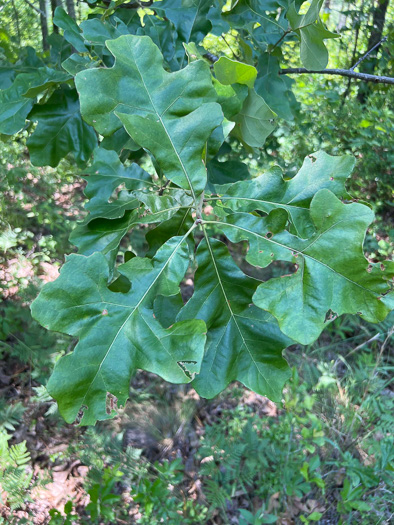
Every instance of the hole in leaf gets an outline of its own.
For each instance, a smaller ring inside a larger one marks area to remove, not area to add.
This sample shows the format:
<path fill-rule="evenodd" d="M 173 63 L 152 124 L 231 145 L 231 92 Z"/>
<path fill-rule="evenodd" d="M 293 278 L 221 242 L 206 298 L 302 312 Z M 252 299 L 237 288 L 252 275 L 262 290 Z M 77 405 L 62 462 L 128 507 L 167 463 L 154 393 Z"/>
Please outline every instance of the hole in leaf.
<path fill-rule="evenodd" d="M 309 159 L 310 158 L 312 163 L 316 162 L 317 158 L 315 156 L 311 155 L 309 155 Z"/>
<path fill-rule="evenodd" d="M 112 413 L 113 410 L 116 410 L 117 406 L 117 401 L 118 401 L 117 397 L 112 394 L 109 392 L 107 392 L 106 399 L 106 412 L 108 415 Z"/>
<path fill-rule="evenodd" d="M 271 239 L 273 237 L 273 233 L 271 232 L 267 232 L 266 237 L 266 238 Z"/>
<path fill-rule="evenodd" d="M 197 365 L 197 361 L 190 360 L 186 360 L 184 361 L 178 361 L 177 363 L 178 365 L 182 370 L 188 378 L 192 380 L 194 378 L 196 371 L 192 369 L 195 367 L 189 365 Z"/>
<path fill-rule="evenodd" d="M 76 426 L 79 425 L 83 417 L 85 410 L 89 409 L 87 405 L 82 405 L 80 408 L 76 418 L 73 424 L 74 425 Z"/>
<path fill-rule="evenodd" d="M 330 308 L 326 313 L 325 318 L 325 323 L 330 322 L 334 320 L 338 317 L 337 313 L 333 312 Z"/>
<path fill-rule="evenodd" d="M 108 287 L 112 292 L 119 293 L 125 293 L 129 292 L 131 288 L 131 284 L 129 280 L 125 276 L 121 275 L 111 283 Z"/>

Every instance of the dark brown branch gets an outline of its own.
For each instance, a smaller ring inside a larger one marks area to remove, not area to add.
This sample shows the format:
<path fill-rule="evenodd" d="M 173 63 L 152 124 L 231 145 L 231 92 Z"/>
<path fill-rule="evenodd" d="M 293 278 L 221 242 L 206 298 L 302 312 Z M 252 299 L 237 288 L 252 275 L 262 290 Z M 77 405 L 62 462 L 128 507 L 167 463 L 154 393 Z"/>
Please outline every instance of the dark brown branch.
<path fill-rule="evenodd" d="M 212 63 L 214 63 L 218 61 L 220 59 L 217 56 L 209 52 L 208 52 L 203 55 L 204 57 L 205 58 Z"/>
<path fill-rule="evenodd" d="M 274 44 L 272 49 L 271 52 L 275 49 L 288 34 L 291 33 L 291 30 L 289 29 L 285 31 L 278 41 Z"/>
<path fill-rule="evenodd" d="M 356 72 L 350 69 L 335 69 L 313 70 L 308 70 L 304 68 L 288 68 L 286 69 L 280 69 L 279 72 L 280 75 L 289 74 L 321 74 L 336 75 L 361 80 L 365 82 L 369 82 L 389 84 L 394 84 L 394 77 L 380 76 Z"/>
<path fill-rule="evenodd" d="M 138 9 L 142 7 L 142 8 L 149 7 L 152 5 L 154 0 L 148 0 L 150 1 L 142 2 L 134 2 L 128 3 L 126 2 L 117 6 L 117 8 L 128 9 Z M 102 0 L 102 1 L 105 5 L 105 7 L 103 6 L 98 6 L 96 7 L 101 7 L 103 8 L 107 7 L 111 4 L 111 0 Z"/>
<path fill-rule="evenodd" d="M 382 39 L 376 44 L 362 57 L 357 61 L 358 62 L 349 69 L 353 71 L 362 61 L 363 61 L 378 47 L 384 42 L 387 40 L 387 36 Z"/>

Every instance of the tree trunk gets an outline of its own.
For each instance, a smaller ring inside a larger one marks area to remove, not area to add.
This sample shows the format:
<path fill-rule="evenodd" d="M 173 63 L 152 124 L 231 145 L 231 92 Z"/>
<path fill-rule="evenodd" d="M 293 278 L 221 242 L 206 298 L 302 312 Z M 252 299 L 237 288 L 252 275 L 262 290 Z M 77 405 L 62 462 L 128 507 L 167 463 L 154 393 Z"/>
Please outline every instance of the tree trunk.
<path fill-rule="evenodd" d="M 51 4 L 52 18 L 53 19 L 55 12 L 56 8 L 61 5 L 61 1 L 59 0 L 51 0 Z M 53 28 L 53 33 L 59 33 L 59 28 L 54 24 L 52 24 Z"/>
<path fill-rule="evenodd" d="M 373 17 L 372 26 L 368 42 L 367 48 L 365 52 L 372 48 L 381 41 L 384 28 L 386 14 L 389 3 L 390 0 L 377 0 L 377 4 L 373 11 Z M 374 50 L 373 54 L 360 64 L 359 70 L 364 73 L 373 74 L 377 63 L 377 54 L 380 48 L 380 45 Z M 359 91 L 357 97 L 361 103 L 365 103 L 365 102 L 371 89 L 365 84 L 360 84 Z"/>
<path fill-rule="evenodd" d="M 20 29 L 18 12 L 16 8 L 14 0 L 12 0 L 12 4 L 14 12 L 14 18 L 16 26 L 18 39 L 19 47 L 21 44 L 21 33 Z"/>
<path fill-rule="evenodd" d="M 44 0 L 39 0 L 40 17 L 40 21 L 42 38 L 42 44 L 44 52 L 48 50 L 49 49 L 49 45 L 47 40 L 48 38 L 47 12 L 46 9 L 46 1 Z"/>
<path fill-rule="evenodd" d="M 76 16 L 74 4 L 74 0 L 65 0 L 66 2 L 67 11 L 69 16 L 75 20 L 76 18 Z"/>

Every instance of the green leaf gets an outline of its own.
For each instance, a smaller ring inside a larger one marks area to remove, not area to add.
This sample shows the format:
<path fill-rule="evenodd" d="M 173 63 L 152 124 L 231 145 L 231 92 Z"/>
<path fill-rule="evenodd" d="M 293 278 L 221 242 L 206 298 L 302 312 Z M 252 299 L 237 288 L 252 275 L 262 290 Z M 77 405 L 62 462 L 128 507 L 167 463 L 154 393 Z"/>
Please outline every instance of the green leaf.
<path fill-rule="evenodd" d="M 34 100 L 38 95 L 46 90 L 54 87 L 71 79 L 70 75 L 64 71 L 60 71 L 46 67 L 39 67 L 30 72 L 19 74 L 14 82 L 12 86 L 0 92 L 0 133 L 9 134 L 14 134 L 21 130 L 25 125 L 25 121 L 33 106 Z"/>
<path fill-rule="evenodd" d="M 279 518 L 275 515 L 271 514 L 264 514 L 261 519 L 263 524 L 270 524 L 277 523 L 278 519 Z"/>
<path fill-rule="evenodd" d="M 38 122 L 37 128 L 27 141 L 31 162 L 37 166 L 57 166 L 61 159 L 72 153 L 77 163 L 82 164 L 86 163 L 97 143 L 96 135 L 93 129 L 82 120 L 79 109 L 78 93 L 74 90 L 64 87 L 54 93 L 45 105 L 34 107 L 30 115 L 30 119 Z"/>
<path fill-rule="evenodd" d="M 371 510 L 371 506 L 365 502 L 360 500 L 361 501 L 349 501 L 349 506 L 356 510 L 357 510 L 360 512 L 367 512 Z"/>
<path fill-rule="evenodd" d="M 50 394 L 58 401 L 60 411 L 67 422 L 73 422 L 82 409 L 81 424 L 94 424 L 97 419 L 106 419 L 114 415 L 106 411 L 106 400 L 109 393 L 115 397 L 121 406 L 128 400 L 130 376 L 136 369 L 140 368 L 156 373 L 168 381 L 176 383 L 188 383 L 200 367 L 205 340 L 203 321 L 194 320 L 176 323 L 166 330 L 154 317 L 152 308 L 156 295 L 176 295 L 179 291 L 179 284 L 189 264 L 188 247 L 184 237 L 173 237 L 160 249 L 153 260 L 136 257 L 119 267 L 119 271 L 132 282 L 132 289 L 126 294 L 112 292 L 107 288 L 108 268 L 103 255 L 98 252 L 87 258 L 79 255 L 71 255 L 62 269 L 58 279 L 46 285 L 32 305 L 32 316 L 47 328 L 79 337 L 79 341 L 74 351 L 59 360 L 47 387 Z"/>
<path fill-rule="evenodd" d="M 50 46 L 50 60 L 52 64 L 59 68 L 61 67 L 62 62 L 69 58 L 73 50 L 71 44 L 67 42 L 65 38 L 61 35 L 57 33 L 51 33 L 48 38 L 48 42 Z"/>
<path fill-rule="evenodd" d="M 250 90 L 240 113 L 233 118 L 237 125 L 234 129 L 235 135 L 247 145 L 253 148 L 259 148 L 263 146 L 266 139 L 272 132 L 275 128 L 274 120 L 276 115 L 269 107 L 261 96 L 258 95 L 254 89 Z"/>
<path fill-rule="evenodd" d="M 114 67 L 106 69 L 94 69 L 79 73 L 76 77 L 76 85 L 80 95 L 82 113 L 86 121 L 94 126 L 102 135 L 110 135 L 123 124 L 134 141 L 142 147 L 147 148 L 156 158 L 167 178 L 182 187 L 189 190 L 195 196 L 204 189 L 206 182 L 206 171 L 202 162 L 202 153 L 205 144 L 213 130 L 221 124 L 223 116 L 219 105 L 213 102 L 216 98 L 215 92 L 212 86 L 208 64 L 202 61 L 193 62 L 182 70 L 174 73 L 168 73 L 162 68 L 163 57 L 149 37 L 128 35 L 105 43 L 116 59 Z M 93 95 L 91 88 L 93 84 L 95 88 Z"/>
<path fill-rule="evenodd" d="M 221 84 L 226 85 L 230 85 L 236 83 L 246 85 L 252 89 L 257 76 L 257 72 L 256 68 L 250 65 L 230 59 L 226 57 L 220 57 L 218 61 L 214 65 L 214 70 L 216 77 Z"/>
<path fill-rule="evenodd" d="M 301 43 L 300 52 L 301 61 L 306 69 L 313 70 L 324 70 L 328 63 L 328 52 L 323 40 L 326 39 L 339 38 L 341 35 L 328 31 L 324 26 L 320 20 L 314 24 L 299 30 Z"/>
<path fill-rule="evenodd" d="M 323 41 L 324 39 L 337 38 L 341 36 L 327 30 L 318 16 L 324 0 L 313 0 L 308 10 L 305 14 L 301 15 L 297 13 L 295 1 L 290 5 L 287 14 L 287 18 L 293 31 L 299 36 L 301 43 L 300 54 L 301 60 L 305 68 L 312 70 L 322 70 L 327 66 L 328 60 L 328 52 Z"/>
<path fill-rule="evenodd" d="M 62 71 L 57 70 L 46 67 L 42 67 L 37 69 L 34 73 L 26 74 L 25 78 L 28 85 L 29 86 L 25 93 L 22 94 L 26 97 L 34 98 L 41 93 L 50 88 L 56 87 L 59 84 L 66 82 L 71 79 L 71 75 Z"/>
<path fill-rule="evenodd" d="M 252 180 L 236 182 L 232 185 L 222 194 L 219 187 L 217 190 L 225 207 L 237 212 L 252 212 L 258 210 L 268 212 L 277 208 L 282 208 L 287 211 L 295 234 L 301 237 L 307 237 L 313 233 L 314 228 L 309 211 L 310 204 L 315 194 L 321 189 L 325 188 L 329 189 L 338 197 L 350 198 L 345 190 L 345 181 L 350 175 L 355 164 L 355 159 L 351 156 L 330 156 L 321 150 L 306 157 L 300 170 L 292 179 L 286 181 L 280 168 L 276 166 Z M 233 171 L 238 175 L 239 171 Z M 237 176 L 238 181 L 242 177 Z"/>
<path fill-rule="evenodd" d="M 178 33 L 179 39 L 186 44 L 192 41 L 199 43 L 210 31 L 212 26 L 210 21 L 206 18 L 213 0 L 163 0 L 154 6 L 159 13 L 163 13 L 174 25 Z"/>
<path fill-rule="evenodd" d="M 188 63 L 198 60 L 202 60 L 203 56 L 200 52 L 197 45 L 193 42 L 191 42 L 187 44 L 183 44 L 186 53 L 188 58 Z"/>
<path fill-rule="evenodd" d="M 95 218 L 91 220 L 88 219 L 75 227 L 69 238 L 70 242 L 77 246 L 79 254 L 90 255 L 96 252 L 100 252 L 105 255 L 109 263 L 110 268 L 113 269 L 120 243 L 123 238 L 133 226 L 134 224 L 138 224 L 138 215 L 139 201 L 131 196 L 126 207 L 124 205 L 120 212 L 124 212 L 122 217 L 113 219 L 103 218 Z"/>
<path fill-rule="evenodd" d="M 208 182 L 212 185 L 233 185 L 237 181 L 243 181 L 251 178 L 247 165 L 241 161 L 231 160 L 220 162 L 218 159 L 214 158 L 207 164 L 208 176 Z M 212 188 L 212 192 L 216 193 L 216 189 Z M 218 189 L 219 193 L 220 189 Z"/>
<path fill-rule="evenodd" d="M 146 255 L 150 257 L 154 255 L 160 247 L 163 244 L 169 240 L 174 235 L 184 235 L 186 232 L 192 225 L 194 221 L 192 218 L 190 209 L 180 209 L 169 219 L 160 223 L 158 226 L 148 232 L 146 236 L 146 240 L 149 245 L 149 250 Z M 194 249 L 194 245 L 189 238 L 188 240 L 191 245 L 190 250 Z"/>
<path fill-rule="evenodd" d="M 319 18 L 319 13 L 323 3 L 323 0 L 312 0 L 312 1 L 307 12 L 301 15 L 297 13 L 296 4 L 294 1 L 290 4 L 286 16 L 292 29 L 295 30 L 303 28 L 312 24 Z M 299 2 L 299 8 L 301 5 Z"/>
<path fill-rule="evenodd" d="M 298 104 L 292 91 L 291 88 L 295 81 L 284 75 L 278 75 L 280 67 L 279 60 L 270 53 L 264 53 L 259 56 L 258 65 L 258 76 L 255 83 L 256 92 L 263 98 L 271 109 L 281 118 L 288 120 L 293 120 L 293 111 L 297 108 Z"/>
<path fill-rule="evenodd" d="M 222 17 L 222 10 L 227 0 L 214 0 L 210 3 L 213 4 L 209 9 L 207 17 L 210 21 L 212 25 L 211 33 L 217 36 L 221 36 L 223 33 L 227 33 L 230 29 L 229 25 Z"/>
<path fill-rule="evenodd" d="M 220 223 L 221 229 L 232 242 L 248 240 L 251 245 L 246 259 L 252 264 L 264 267 L 272 260 L 279 259 L 297 263 L 298 268 L 295 274 L 270 280 L 261 284 L 254 295 L 253 302 L 276 317 L 282 331 L 290 337 L 303 344 L 308 344 L 314 341 L 325 327 L 327 322 L 326 317 L 330 311 L 337 316 L 346 313 L 359 314 L 368 322 L 380 322 L 386 317 L 392 305 L 392 294 L 386 295 L 391 288 L 387 283 L 394 273 L 394 266 L 391 262 L 383 265 L 369 265 L 361 250 L 366 230 L 373 219 L 373 212 L 367 207 L 357 203 L 343 204 L 327 188 L 318 192 L 312 200 L 310 212 L 317 231 L 309 240 L 302 240 L 280 229 L 280 216 L 272 216 L 284 210 L 275 210 L 265 219 L 241 213 L 230 216 Z"/>
<path fill-rule="evenodd" d="M 217 102 L 221 105 L 225 119 L 233 119 L 241 110 L 249 91 L 246 85 L 236 84 L 233 86 L 221 84 L 217 79 L 213 78 L 213 82 L 217 95 Z"/>
<path fill-rule="evenodd" d="M 179 210 L 189 211 L 192 199 L 183 193 L 174 195 L 158 196 L 146 194 L 139 192 L 134 192 L 130 195 L 126 195 L 124 200 L 114 202 L 113 206 L 119 213 L 123 210 L 134 210 L 125 213 L 123 217 L 113 220 L 97 218 L 92 220 L 88 219 L 75 228 L 70 236 L 70 241 L 78 247 L 80 253 L 86 255 L 99 251 L 106 255 L 112 268 L 117 254 L 120 242 L 130 229 L 141 224 L 151 224 L 171 219 Z M 139 207 L 140 202 L 145 204 L 144 208 Z M 173 229 L 168 238 L 174 235 Z M 107 210 L 111 212 L 111 207 L 107 206 Z"/>
<path fill-rule="evenodd" d="M 85 195 L 90 199 L 86 206 L 91 213 L 89 218 L 98 217 L 108 217 L 105 211 L 114 207 L 108 207 L 109 200 L 116 188 L 123 184 L 127 190 L 141 189 L 154 185 L 149 174 L 134 162 L 130 167 L 125 167 L 120 161 L 116 152 L 100 148 L 96 148 L 94 152 L 94 159 L 90 168 L 84 171 L 87 176 L 82 177 L 87 180 L 87 185 L 84 191 Z M 111 218 L 118 218 L 113 216 L 113 212 L 111 210 Z M 112 204 L 116 204 L 115 200 Z"/>
<path fill-rule="evenodd" d="M 78 72 L 83 71 L 89 68 L 98 67 L 98 61 L 94 60 L 89 57 L 85 55 L 81 55 L 74 53 L 61 63 L 62 66 L 67 72 L 73 76 L 75 76 Z"/>
<path fill-rule="evenodd" d="M 210 398 L 215 396 L 231 382 L 237 380 L 257 393 L 268 396 L 272 400 L 279 401 L 284 383 L 290 376 L 290 370 L 282 356 L 282 350 L 293 342 L 281 333 L 272 316 L 267 315 L 251 305 L 251 298 L 259 282 L 244 275 L 236 266 L 223 242 L 205 237 L 198 247 L 197 256 L 198 269 L 195 278 L 195 290 L 192 297 L 181 311 L 177 320 L 194 318 L 204 320 L 208 328 L 207 345 L 200 373 L 193 382 L 193 386 L 201 396 Z"/>
<path fill-rule="evenodd" d="M 270 212 L 268 216 L 262 217 L 246 213 L 234 213 L 227 216 L 223 219 L 212 223 L 219 227 L 228 238 L 231 241 L 236 243 L 245 240 L 249 242 L 250 248 L 246 256 L 246 260 L 252 265 L 263 268 L 267 266 L 275 260 L 280 260 L 294 262 L 293 251 L 287 246 L 276 241 L 278 236 L 284 236 L 290 243 L 293 239 L 295 243 L 301 240 L 284 231 L 288 218 L 287 212 L 283 209 L 278 208 Z"/>
<path fill-rule="evenodd" d="M 182 55 L 181 61 L 183 66 L 184 55 L 180 48 L 179 41 L 176 42 L 177 34 L 169 20 L 161 20 L 155 16 L 148 15 L 144 17 L 144 27 L 138 29 L 137 34 L 143 34 L 150 37 L 154 43 L 158 46 L 162 53 L 165 60 L 169 65 L 171 70 L 175 71 L 180 69 L 179 55 Z"/>
<path fill-rule="evenodd" d="M 276 115 L 269 107 L 261 96 L 257 94 L 253 87 L 257 74 L 256 68 L 250 65 L 228 59 L 227 57 L 221 57 L 214 65 L 214 69 L 218 82 L 215 83 L 215 88 L 218 93 L 219 97 L 218 101 L 222 104 L 224 115 L 238 124 L 234 129 L 233 134 L 247 145 L 251 147 L 261 147 L 264 143 L 267 137 L 274 130 L 273 120 Z M 243 93 L 239 88 L 242 84 L 248 87 L 248 95 L 246 99 L 241 98 Z M 242 100 L 243 102 L 242 108 L 238 111 L 237 104 Z"/>
<path fill-rule="evenodd" d="M 25 74 L 19 74 L 12 85 L 7 89 L 0 91 L 0 133 L 7 135 L 13 135 L 22 129 L 25 125 L 25 121 L 33 106 L 34 101 L 32 99 L 24 97 L 23 94 L 27 92 L 30 86 L 29 83 L 29 76 Z"/>
<path fill-rule="evenodd" d="M 116 26 L 111 24 L 108 20 L 103 20 L 99 18 L 93 18 L 81 22 L 80 27 L 83 33 L 84 39 L 90 43 L 88 44 L 103 46 L 105 45 L 106 40 L 111 40 L 129 33 L 127 26 L 122 21 L 118 20 Z"/>
<path fill-rule="evenodd" d="M 89 51 L 84 44 L 84 40 L 81 34 L 81 30 L 77 24 L 66 12 L 62 7 L 57 7 L 53 19 L 53 23 L 60 28 L 64 29 L 64 37 L 77 51 L 82 53 Z"/>
<path fill-rule="evenodd" d="M 245 31 L 246 29 L 253 39 L 258 28 L 256 22 L 262 30 L 265 42 L 274 44 L 278 39 L 278 35 L 282 35 L 286 28 L 287 21 L 281 17 L 278 18 L 278 7 L 285 7 L 281 1 L 271 0 L 239 0 L 232 3 L 232 10 L 222 14 L 222 18 L 229 23 L 231 27 Z"/>
<path fill-rule="evenodd" d="M 133 151 L 137 151 L 141 149 L 133 140 L 128 134 L 123 127 L 116 131 L 110 136 L 104 138 L 100 144 L 100 147 L 109 150 L 115 150 L 119 155 L 124 149 Z"/>
<path fill-rule="evenodd" d="M 126 190 L 121 190 L 117 195 L 117 199 L 110 202 L 103 202 L 93 199 L 88 202 L 84 207 L 90 212 L 84 223 L 84 224 L 98 218 L 105 219 L 117 219 L 123 217 L 126 211 L 135 209 L 139 207 L 139 201 L 135 198 L 134 193 Z M 109 222 L 104 224 L 110 224 Z"/>

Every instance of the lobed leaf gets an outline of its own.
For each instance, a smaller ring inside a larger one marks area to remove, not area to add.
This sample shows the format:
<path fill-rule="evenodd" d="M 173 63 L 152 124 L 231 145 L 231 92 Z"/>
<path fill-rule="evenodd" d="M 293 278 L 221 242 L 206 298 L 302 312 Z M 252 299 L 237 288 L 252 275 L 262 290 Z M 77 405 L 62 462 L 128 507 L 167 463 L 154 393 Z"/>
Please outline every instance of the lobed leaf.
<path fill-rule="evenodd" d="M 268 213 L 273 209 L 282 208 L 288 212 L 292 227 L 292 232 L 303 238 L 310 236 L 314 230 L 313 222 L 310 216 L 309 209 L 313 197 L 320 189 L 327 188 L 339 197 L 349 198 L 345 188 L 345 182 L 352 172 L 355 162 L 354 156 L 330 156 L 321 150 L 306 157 L 301 168 L 293 178 L 287 181 L 283 177 L 281 169 L 276 166 L 252 180 L 235 182 L 222 193 L 220 187 L 216 188 L 223 206 L 237 212 L 252 212 L 258 210 Z"/>
<path fill-rule="evenodd" d="M 297 263 L 297 271 L 293 274 L 261 283 L 254 296 L 253 303 L 275 315 L 282 331 L 291 338 L 303 344 L 309 344 L 319 336 L 328 321 L 327 314 L 340 315 L 345 313 L 358 314 L 369 322 L 380 322 L 386 317 L 392 305 L 392 295 L 388 281 L 394 274 L 394 266 L 391 262 L 384 265 L 369 265 L 362 251 L 362 247 L 366 229 L 373 220 L 373 213 L 368 207 L 358 203 L 344 204 L 328 189 L 322 189 L 313 197 L 310 212 L 317 232 L 309 240 L 302 240 L 282 230 L 286 219 L 281 214 L 284 210 L 274 210 L 265 219 L 242 213 L 231 215 L 218 223 L 225 234 L 233 243 L 248 239 L 250 248 L 246 258 L 251 264 L 264 267 L 271 261 L 278 259 Z"/>
<path fill-rule="evenodd" d="M 106 286 L 109 275 L 107 262 L 101 253 L 95 253 L 89 257 L 70 255 L 57 280 L 46 285 L 32 305 L 32 316 L 47 328 L 79 337 L 79 341 L 74 351 L 59 360 L 47 386 L 49 393 L 58 401 L 59 409 L 66 421 L 73 422 L 83 410 L 81 424 L 94 424 L 97 419 L 106 419 L 114 414 L 106 412 L 107 394 L 115 396 L 119 404 L 124 404 L 129 394 L 130 375 L 139 368 L 156 373 L 168 381 L 176 383 L 189 382 L 200 367 L 205 343 L 205 324 L 198 320 L 178 322 L 165 330 L 156 319 L 152 310 L 154 298 L 158 295 L 177 295 L 180 283 L 189 263 L 189 253 L 186 241 L 187 234 L 182 237 L 173 237 L 159 250 L 153 260 L 136 257 L 119 267 L 120 273 L 132 282 L 131 290 L 127 293 L 115 293 Z"/>
<path fill-rule="evenodd" d="M 97 143 L 97 138 L 93 128 L 84 122 L 81 117 L 77 91 L 64 87 L 52 95 L 46 104 L 35 106 L 30 114 L 30 119 L 38 122 L 37 128 L 27 141 L 31 161 L 33 165 L 40 166 L 48 165 L 53 167 L 57 166 L 61 159 L 72 153 L 78 164 L 85 164 L 88 160 Z"/>
<path fill-rule="evenodd" d="M 225 244 L 206 235 L 199 245 L 196 256 L 198 267 L 195 277 L 195 290 L 193 295 L 178 315 L 177 320 L 194 318 L 203 320 L 207 326 L 207 344 L 200 374 L 193 380 L 193 386 L 201 396 L 210 398 L 215 396 L 231 382 L 237 380 L 252 390 L 279 402 L 285 381 L 290 377 L 290 369 L 281 354 L 283 349 L 293 342 L 281 333 L 273 317 L 251 305 L 252 296 L 259 282 L 244 275 L 234 263 Z"/>
<path fill-rule="evenodd" d="M 76 85 L 80 95 L 82 113 L 86 121 L 94 126 L 102 135 L 110 135 L 123 125 L 136 143 L 149 150 L 156 158 L 167 178 L 181 187 L 190 191 L 195 198 L 206 186 L 206 171 L 202 161 L 202 154 L 205 144 L 213 130 L 221 124 L 223 117 L 220 107 L 215 101 L 216 97 L 212 84 L 208 65 L 203 61 L 193 62 L 181 71 L 169 73 L 162 68 L 163 58 L 159 50 L 149 37 L 128 35 L 105 43 L 115 58 L 115 65 L 108 69 L 93 69 L 76 74 Z M 93 97 L 89 85 L 96 85 Z"/>

